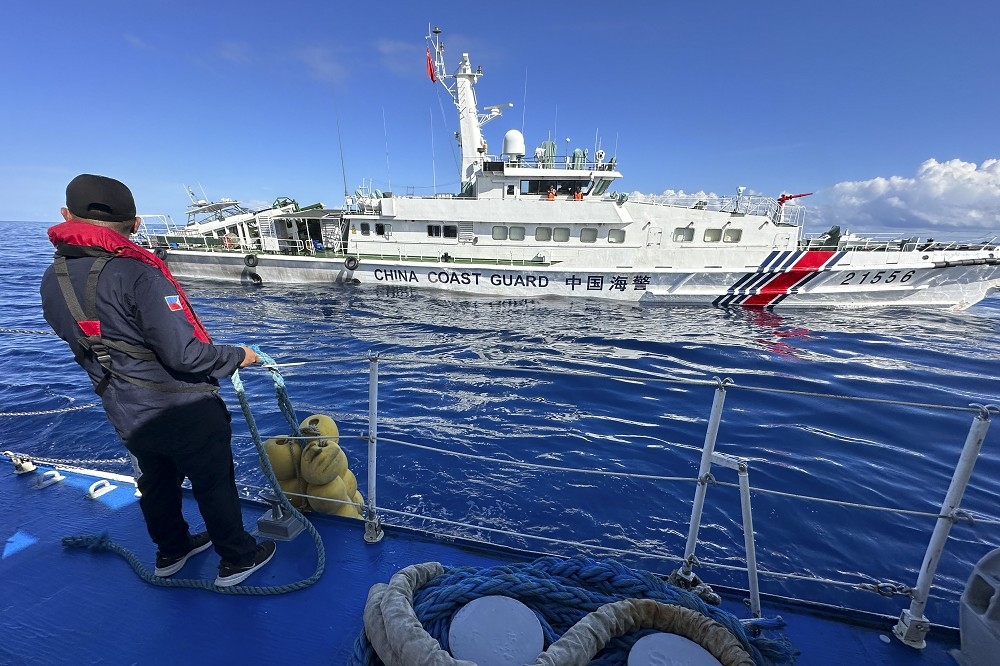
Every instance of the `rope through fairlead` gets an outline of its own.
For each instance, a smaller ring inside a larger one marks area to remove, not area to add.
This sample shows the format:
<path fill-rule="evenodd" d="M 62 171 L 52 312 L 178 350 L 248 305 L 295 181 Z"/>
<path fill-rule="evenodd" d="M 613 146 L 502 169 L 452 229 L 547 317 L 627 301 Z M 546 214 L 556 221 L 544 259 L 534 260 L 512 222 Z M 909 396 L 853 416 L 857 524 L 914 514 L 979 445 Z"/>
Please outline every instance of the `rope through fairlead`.
<path fill-rule="evenodd" d="M 275 595 L 306 588 L 318 581 L 325 567 L 325 548 L 321 537 L 314 527 L 289 501 L 281 490 L 261 441 L 239 373 L 237 370 L 231 378 L 261 462 L 261 467 L 283 509 L 291 514 L 304 525 L 305 530 L 313 537 L 317 552 L 317 565 L 313 575 L 303 580 L 282 586 L 246 586 L 216 587 L 212 581 L 200 579 L 179 579 L 158 577 L 149 572 L 135 554 L 110 539 L 108 534 L 68 536 L 62 539 L 62 545 L 67 548 L 87 548 L 96 552 L 107 551 L 116 553 L 124 558 L 141 578 L 148 583 L 163 587 L 181 587 L 205 589 L 222 594 L 241 595 Z M 283 379 L 276 369 L 274 361 L 256 345 L 250 346 L 266 366 L 272 377 L 280 410 L 296 434 L 300 434 L 294 411 Z"/>

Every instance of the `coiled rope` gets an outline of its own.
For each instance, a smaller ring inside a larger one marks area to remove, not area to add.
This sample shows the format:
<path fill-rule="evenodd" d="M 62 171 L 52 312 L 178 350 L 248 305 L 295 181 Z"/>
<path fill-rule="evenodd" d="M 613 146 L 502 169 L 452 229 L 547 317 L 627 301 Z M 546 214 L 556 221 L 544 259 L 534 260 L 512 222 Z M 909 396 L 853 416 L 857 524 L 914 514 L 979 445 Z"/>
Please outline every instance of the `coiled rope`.
<path fill-rule="evenodd" d="M 546 646 L 551 646 L 588 615 L 607 605 L 626 600 L 646 600 L 683 608 L 722 625 L 757 666 L 775 666 L 792 663 L 797 653 L 785 636 L 765 637 L 762 632 L 785 626 L 781 618 L 741 620 L 721 608 L 708 605 L 694 594 L 671 585 L 651 573 L 632 570 L 612 559 L 599 561 L 584 557 L 565 559 L 548 556 L 531 562 L 478 569 L 471 567 L 442 568 L 438 563 L 426 563 L 405 569 L 394 576 L 389 585 L 376 585 L 371 589 L 365 611 L 365 630 L 356 641 L 351 666 L 393 666 L 407 648 L 405 644 L 425 638 L 424 645 L 432 652 L 449 650 L 448 634 L 453 616 L 464 605 L 477 598 L 490 595 L 502 595 L 519 600 L 534 612 L 542 626 Z M 633 644 L 653 630 L 640 629 L 609 639 L 597 658 L 588 663 L 604 666 L 623 664 Z M 420 661 L 426 664 L 465 664 L 442 652 L 439 660 Z M 412 601 L 410 612 L 395 605 Z"/>
<path fill-rule="evenodd" d="M 96 552 L 110 551 L 122 556 L 144 582 L 163 587 L 184 587 L 205 589 L 222 594 L 241 595 L 272 595 L 290 592 L 305 588 L 318 581 L 325 567 L 325 548 L 321 537 L 312 524 L 290 503 L 281 490 L 267 456 L 252 414 L 242 381 L 237 370 L 231 378 L 261 462 L 261 467 L 283 509 L 300 521 L 313 539 L 317 549 L 317 567 L 310 577 L 294 583 L 278 586 L 244 586 L 216 587 L 212 581 L 197 579 L 179 579 L 158 577 L 149 572 L 135 554 L 113 541 L 107 534 L 70 536 L 62 538 L 62 545 L 67 548 L 87 548 Z M 275 385 L 275 391 L 281 412 L 296 435 L 300 434 L 294 411 L 283 379 L 277 370 L 275 362 L 256 345 L 250 345 L 270 373 Z"/>

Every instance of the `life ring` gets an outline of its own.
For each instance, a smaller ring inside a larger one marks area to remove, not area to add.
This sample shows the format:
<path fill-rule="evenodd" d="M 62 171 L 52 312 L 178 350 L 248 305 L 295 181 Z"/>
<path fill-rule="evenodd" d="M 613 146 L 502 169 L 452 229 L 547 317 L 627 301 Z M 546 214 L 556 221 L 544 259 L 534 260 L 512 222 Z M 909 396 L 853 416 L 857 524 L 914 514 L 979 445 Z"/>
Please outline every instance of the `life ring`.
<path fill-rule="evenodd" d="M 244 257 L 244 262 L 247 267 L 256 267 L 258 264 L 258 259 L 256 255 L 252 254 L 249 254 Z"/>
<path fill-rule="evenodd" d="M 352 271 L 358 268 L 359 264 L 359 260 L 355 257 L 352 256 L 345 259 L 344 265 L 347 270 Z"/>
<path fill-rule="evenodd" d="M 152 251 L 156 257 L 162 261 L 166 259 L 167 255 L 166 249 L 162 248 L 157 248 Z"/>

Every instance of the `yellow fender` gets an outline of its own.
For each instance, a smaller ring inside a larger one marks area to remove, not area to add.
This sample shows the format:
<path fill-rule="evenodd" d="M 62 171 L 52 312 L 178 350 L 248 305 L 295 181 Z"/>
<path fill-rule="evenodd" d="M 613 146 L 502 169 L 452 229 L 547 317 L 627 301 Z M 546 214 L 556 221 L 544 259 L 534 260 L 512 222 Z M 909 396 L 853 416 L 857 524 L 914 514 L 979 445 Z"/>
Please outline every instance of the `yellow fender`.
<path fill-rule="evenodd" d="M 326 484 L 341 476 L 348 467 L 347 456 L 334 440 L 323 439 L 312 442 L 306 446 L 301 455 L 301 474 L 307 483 L 314 485 L 321 485 Z"/>
<path fill-rule="evenodd" d="M 339 514 L 344 505 L 353 509 L 353 505 L 329 500 L 340 500 L 344 502 L 350 502 L 343 479 L 338 476 L 326 484 L 307 484 L 306 491 L 309 505 L 316 511 L 329 514 Z"/>
<path fill-rule="evenodd" d="M 353 497 L 357 491 L 357 480 L 352 471 L 347 467 L 341 477 L 345 484 L 347 490 L 346 493 L 347 497 Z"/>
<path fill-rule="evenodd" d="M 299 443 L 294 440 L 283 437 L 268 438 L 263 446 L 276 478 L 280 481 L 292 480 L 297 479 L 302 449 Z"/>
<path fill-rule="evenodd" d="M 299 427 L 303 435 L 318 435 L 331 440 L 335 443 L 339 443 L 339 429 L 335 421 L 329 416 L 320 414 L 316 414 L 308 417 L 302 421 Z"/>
<path fill-rule="evenodd" d="M 279 481 L 280 486 L 286 497 L 293 506 L 301 511 L 305 510 L 309 508 L 309 504 L 306 498 L 301 495 L 305 495 L 305 484 L 301 479 L 295 478 Z"/>

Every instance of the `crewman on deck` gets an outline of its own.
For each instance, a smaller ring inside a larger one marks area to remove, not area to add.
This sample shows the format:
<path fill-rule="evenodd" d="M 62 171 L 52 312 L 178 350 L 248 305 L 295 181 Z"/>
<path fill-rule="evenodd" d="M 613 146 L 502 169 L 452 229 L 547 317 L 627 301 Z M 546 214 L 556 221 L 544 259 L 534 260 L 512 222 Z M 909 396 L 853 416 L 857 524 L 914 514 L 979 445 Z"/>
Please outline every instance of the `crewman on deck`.
<path fill-rule="evenodd" d="M 547 198 L 550 201 L 554 201 L 556 197 L 556 189 L 554 185 L 551 185 L 548 191 Z"/>
<path fill-rule="evenodd" d="M 150 537 L 158 547 L 154 574 L 165 578 L 178 572 L 190 557 L 213 546 L 221 559 L 215 585 L 223 587 L 239 584 L 271 559 L 276 548 L 273 541 L 258 542 L 244 529 L 231 448 L 231 415 L 219 394 L 219 379 L 258 361 L 256 353 L 248 347 L 214 344 L 181 288 L 162 261 L 127 238 L 141 225 L 130 189 L 118 180 L 84 173 L 68 183 L 62 222 L 47 231 L 56 251 L 54 264 L 45 271 L 40 289 L 44 316 L 55 332 L 68 343 L 77 362 L 86 370 L 110 421 L 139 466 L 137 484 L 141 494 L 140 505 Z M 192 534 L 182 512 L 182 481 L 188 478 L 207 532 Z"/>

